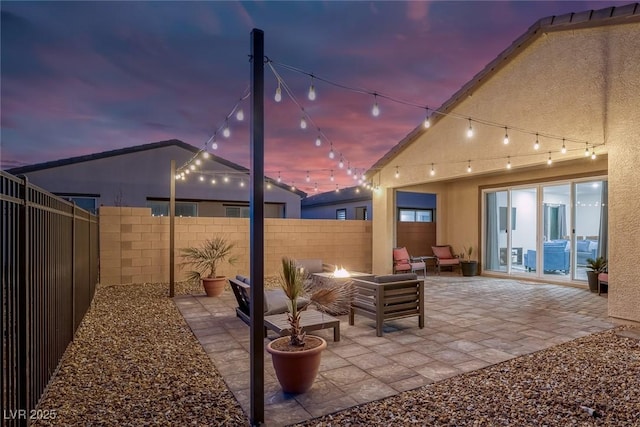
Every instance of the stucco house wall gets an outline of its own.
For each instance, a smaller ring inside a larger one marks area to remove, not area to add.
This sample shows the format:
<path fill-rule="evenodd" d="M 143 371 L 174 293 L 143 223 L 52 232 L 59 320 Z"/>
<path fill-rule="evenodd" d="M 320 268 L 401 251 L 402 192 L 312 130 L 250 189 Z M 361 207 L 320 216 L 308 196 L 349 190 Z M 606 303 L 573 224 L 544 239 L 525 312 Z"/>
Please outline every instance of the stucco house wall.
<path fill-rule="evenodd" d="M 640 200 L 637 187 L 640 180 L 638 140 L 640 101 L 640 19 L 632 5 L 619 13 L 609 9 L 602 12 L 552 20 L 541 20 L 447 102 L 441 110 L 454 115 L 434 117 L 432 128 L 425 130 L 418 128 L 374 166 L 374 182 L 381 182 L 381 188 L 373 197 L 373 263 L 375 273 L 391 272 L 389 254 L 394 242 L 393 229 L 393 189 L 419 188 L 438 194 L 438 240 L 444 243 L 462 244 L 470 239 L 479 241 L 480 223 L 479 200 L 481 187 L 519 181 L 554 179 L 570 176 L 609 176 L 609 315 L 622 320 L 640 322 L 640 286 L 634 266 L 637 262 Z M 561 140 L 539 136 L 540 148 L 537 153 L 533 148 L 535 135 L 518 132 L 517 128 L 589 142 L 599 157 L 595 161 L 584 157 L 585 143 L 566 141 L 568 153 L 560 154 Z M 511 126 L 509 133 L 511 142 L 505 146 L 502 142 L 506 129 L 472 122 L 476 134 L 470 140 L 464 135 L 469 124 L 466 116 Z M 509 157 L 513 168 L 509 172 L 505 167 Z M 545 163 L 550 154 L 554 162 L 550 167 Z M 433 176 L 429 174 L 432 162 L 437 173 Z M 396 165 L 401 170 L 400 177 L 395 179 Z M 418 159 L 423 159 L 425 165 L 416 165 Z M 470 163 L 472 172 L 466 170 Z"/>

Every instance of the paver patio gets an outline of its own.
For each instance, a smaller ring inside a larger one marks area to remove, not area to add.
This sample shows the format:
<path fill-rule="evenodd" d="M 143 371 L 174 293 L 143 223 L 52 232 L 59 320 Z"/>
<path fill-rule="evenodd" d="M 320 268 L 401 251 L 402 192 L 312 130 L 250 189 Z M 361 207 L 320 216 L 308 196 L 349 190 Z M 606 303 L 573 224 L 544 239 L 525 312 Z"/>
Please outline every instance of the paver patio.
<path fill-rule="evenodd" d="M 376 337 L 374 320 L 356 316 L 355 326 L 348 326 L 347 316 L 341 316 L 341 342 L 334 342 L 329 329 L 313 332 L 328 341 L 328 347 L 323 354 L 319 375 L 310 391 L 300 395 L 287 395 L 281 392 L 269 356 L 265 351 L 265 421 L 267 425 L 284 425 L 298 422 L 382 398 L 540 350 L 616 326 L 607 318 L 607 297 L 591 293 L 586 289 L 505 279 L 445 275 L 427 277 L 425 281 L 425 329 L 418 329 L 416 317 L 384 323 L 384 337 Z M 230 290 L 218 298 L 190 295 L 176 297 L 174 302 L 246 413 L 249 409 L 249 327 L 235 316 L 236 301 Z M 277 338 L 271 331 L 268 339 Z"/>

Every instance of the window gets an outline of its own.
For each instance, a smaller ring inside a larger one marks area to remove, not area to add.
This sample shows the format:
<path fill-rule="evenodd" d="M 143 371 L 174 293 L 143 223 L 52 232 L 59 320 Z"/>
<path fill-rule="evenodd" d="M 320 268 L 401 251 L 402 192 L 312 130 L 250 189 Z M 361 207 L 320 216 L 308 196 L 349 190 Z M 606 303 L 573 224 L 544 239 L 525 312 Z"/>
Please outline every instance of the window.
<path fill-rule="evenodd" d="M 250 212 L 249 207 L 247 206 L 226 206 L 225 209 L 225 217 L 244 218 L 249 218 Z"/>
<path fill-rule="evenodd" d="M 366 207 L 356 207 L 355 211 L 357 220 L 368 220 L 368 212 Z"/>
<path fill-rule="evenodd" d="M 399 209 L 399 222 L 433 222 L 433 209 Z"/>
<path fill-rule="evenodd" d="M 197 216 L 197 203 L 191 202 L 176 202 L 175 215 L 179 217 L 193 217 Z M 169 216 L 169 201 L 147 201 L 147 207 L 150 207 L 152 216 Z"/>
<path fill-rule="evenodd" d="M 339 220 L 346 220 L 346 209 L 337 209 L 336 212 L 336 219 Z"/>

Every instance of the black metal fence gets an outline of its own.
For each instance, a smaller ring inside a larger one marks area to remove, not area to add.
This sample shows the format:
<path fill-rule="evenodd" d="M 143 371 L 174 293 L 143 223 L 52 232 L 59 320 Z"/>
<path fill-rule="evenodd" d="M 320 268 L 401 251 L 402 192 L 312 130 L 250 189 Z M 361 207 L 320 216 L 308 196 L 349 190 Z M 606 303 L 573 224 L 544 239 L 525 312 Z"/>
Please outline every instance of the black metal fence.
<path fill-rule="evenodd" d="M 2 286 L 2 416 L 4 425 L 26 425 L 35 418 L 56 416 L 49 409 L 36 411 L 35 409 L 66 348 L 73 338 L 76 330 L 89 307 L 98 281 L 98 224 L 97 217 L 29 183 L 26 178 L 22 179 L 1 171 L 0 181 Z"/>

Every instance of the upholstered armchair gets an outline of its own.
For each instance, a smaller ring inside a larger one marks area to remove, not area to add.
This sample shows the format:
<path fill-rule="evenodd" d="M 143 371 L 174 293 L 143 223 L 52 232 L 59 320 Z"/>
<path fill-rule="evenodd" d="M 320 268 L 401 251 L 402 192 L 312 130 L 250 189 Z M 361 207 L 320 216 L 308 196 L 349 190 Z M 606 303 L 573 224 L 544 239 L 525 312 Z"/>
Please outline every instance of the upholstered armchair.
<path fill-rule="evenodd" d="M 417 273 L 417 271 L 423 271 L 426 277 L 426 264 L 424 260 L 420 258 L 414 258 L 410 256 L 405 246 L 400 248 L 393 248 L 393 274 L 404 273 Z"/>
<path fill-rule="evenodd" d="M 432 250 L 434 255 L 436 259 L 436 270 L 439 275 L 441 271 L 441 267 L 451 267 L 452 270 L 457 267 L 460 268 L 460 261 L 459 257 L 453 254 L 452 250 L 450 245 L 441 245 L 437 246 L 432 246 Z"/>

